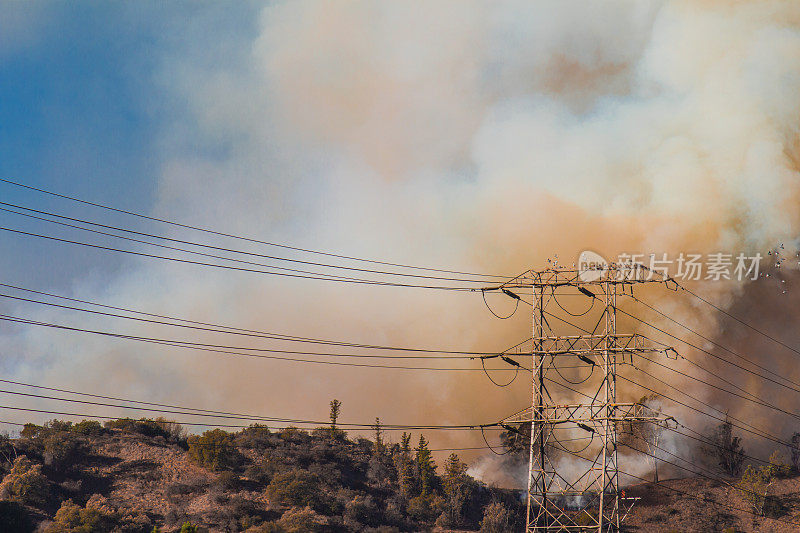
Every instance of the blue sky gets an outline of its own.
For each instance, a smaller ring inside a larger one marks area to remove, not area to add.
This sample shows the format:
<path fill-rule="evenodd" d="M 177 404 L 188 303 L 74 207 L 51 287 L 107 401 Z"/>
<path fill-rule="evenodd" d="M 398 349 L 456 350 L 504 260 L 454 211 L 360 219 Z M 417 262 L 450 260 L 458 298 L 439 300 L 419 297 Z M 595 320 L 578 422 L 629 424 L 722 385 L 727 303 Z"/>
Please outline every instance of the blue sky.
<path fill-rule="evenodd" d="M 0 92 L 0 174 L 5 178 L 145 213 L 151 208 L 164 155 L 161 141 L 168 129 L 192 121 L 180 99 L 170 89 L 167 68 L 176 57 L 197 58 L 210 57 L 237 40 L 236 36 L 251 37 L 256 30 L 253 6 L 245 3 L 227 4 L 147 2 L 127 3 L 80 2 L 60 3 L 26 2 L 1 2 L 5 23 L 0 23 Z M 63 286 L 87 270 L 102 277 L 118 269 L 123 258 L 107 254 L 86 254 L 83 250 L 2 233 L 0 237 L 0 270 L 6 278 L 35 285 Z M 75 207 L 9 186 L 2 186 L 0 196 L 8 201 L 65 209 Z M 220 148 L 192 136 L 190 125 L 180 142 L 182 151 L 213 154 Z"/>

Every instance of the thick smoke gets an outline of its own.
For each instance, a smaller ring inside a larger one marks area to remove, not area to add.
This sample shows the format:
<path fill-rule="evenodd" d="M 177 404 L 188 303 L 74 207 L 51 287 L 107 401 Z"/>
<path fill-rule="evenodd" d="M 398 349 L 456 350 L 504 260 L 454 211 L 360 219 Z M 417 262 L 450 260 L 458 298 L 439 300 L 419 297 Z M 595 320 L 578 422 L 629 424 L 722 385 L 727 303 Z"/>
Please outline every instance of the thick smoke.
<path fill-rule="evenodd" d="M 613 257 L 622 252 L 671 253 L 762 252 L 782 242 L 793 249 L 798 229 L 798 124 L 800 84 L 800 6 L 795 2 L 551 2 L 286 2 L 263 8 L 259 36 L 233 60 L 213 62 L 165 55 L 159 83 L 188 104 L 185 125 L 162 132 L 165 157 L 154 214 L 258 237 L 398 262 L 510 274 L 541 267 L 556 254 L 570 263 L 585 248 Z M 165 401 L 291 417 L 324 419 L 330 398 L 342 399 L 344 421 L 368 421 L 379 415 L 387 423 L 453 423 L 493 421 L 521 408 L 530 400 L 526 377 L 509 389 L 495 389 L 482 374 L 362 370 L 243 360 L 23 328 L 6 339 L 20 379 Z M 76 280 L 74 294 L 118 305 L 265 330 L 400 345 L 500 350 L 530 335 L 525 311 L 505 323 L 492 319 L 478 296 L 285 280 L 132 260 L 111 286 L 94 287 L 90 279 Z M 732 306 L 781 335 L 792 321 L 773 321 L 768 301 L 782 293 L 722 281 L 695 287 L 719 305 Z M 647 293 L 669 313 L 744 350 L 768 346 L 746 332 L 731 333 L 706 309 L 682 296 Z M 181 150 L 177 132 L 192 131 L 205 142 L 225 147 L 212 157 Z M 760 416 L 728 398 L 687 383 L 693 393 L 740 414 Z M 786 351 L 757 352 L 763 363 L 797 374 Z M 436 436 L 436 445 L 478 445 L 480 437 L 463 434 Z M 75 323 L 69 314 L 49 310 L 36 317 Z M 744 384 L 766 395 L 772 389 L 752 380 Z M 165 333 L 154 328 L 125 326 L 128 332 Z M 124 326 L 82 317 L 82 324 Z M 678 412 L 702 427 L 709 420 Z M 790 304 L 780 312 L 796 316 Z M 489 300 L 502 309 L 506 300 Z"/>

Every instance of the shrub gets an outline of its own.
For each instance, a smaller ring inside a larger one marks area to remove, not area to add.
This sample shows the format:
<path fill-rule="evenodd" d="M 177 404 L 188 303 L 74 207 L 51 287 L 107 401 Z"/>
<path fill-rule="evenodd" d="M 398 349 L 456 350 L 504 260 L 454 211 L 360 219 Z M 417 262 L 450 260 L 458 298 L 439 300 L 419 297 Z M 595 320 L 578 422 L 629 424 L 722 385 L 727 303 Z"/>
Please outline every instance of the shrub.
<path fill-rule="evenodd" d="M 377 506 L 371 497 L 358 495 L 346 504 L 343 517 L 348 528 L 353 530 L 362 529 L 359 525 L 374 526 L 380 524 L 380 512 Z"/>
<path fill-rule="evenodd" d="M 760 516 L 764 514 L 765 505 L 768 491 L 773 479 L 770 465 L 759 468 L 756 468 L 751 465 L 747 465 L 741 479 L 736 486 L 739 490 L 752 509 L 755 515 Z"/>
<path fill-rule="evenodd" d="M 16 501 L 23 504 L 32 505 L 41 505 L 47 500 L 49 493 L 49 481 L 41 472 L 41 465 L 32 463 L 26 456 L 16 458 L 9 474 L 5 476 L 0 486 L 0 498 Z"/>
<path fill-rule="evenodd" d="M 43 456 L 45 464 L 59 470 L 68 468 L 72 466 L 76 463 L 80 456 L 86 452 L 86 444 L 73 434 L 60 431 L 54 431 L 43 437 L 43 445 L 44 447 Z"/>
<path fill-rule="evenodd" d="M 268 427 L 257 424 L 255 424 L 243 429 L 238 433 L 234 437 L 237 445 L 244 448 L 255 449 L 262 449 L 270 446 L 273 442 L 272 434 Z"/>
<path fill-rule="evenodd" d="M 792 465 L 796 471 L 800 471 L 800 433 L 796 432 L 791 436 L 791 461 Z"/>
<path fill-rule="evenodd" d="M 135 433 L 150 437 L 162 437 L 176 442 L 182 440 L 184 435 L 184 428 L 179 424 L 160 417 L 155 419 L 143 418 L 138 420 L 127 418 L 105 421 L 104 426 L 109 429 L 118 429 L 128 433 Z"/>
<path fill-rule="evenodd" d="M 249 529 L 247 533 L 313 533 L 322 531 L 326 524 L 325 518 L 321 516 L 308 507 L 303 508 L 293 508 L 286 511 L 279 520 L 268 522 L 258 527 Z"/>
<path fill-rule="evenodd" d="M 103 428 L 99 421 L 93 420 L 84 420 L 77 423 L 72 426 L 71 431 L 78 434 L 88 436 L 100 436 L 103 432 Z"/>
<path fill-rule="evenodd" d="M 13 463 L 17 456 L 17 450 L 11 438 L 6 434 L 2 434 L 0 437 L 0 461 L 10 466 Z"/>
<path fill-rule="evenodd" d="M 778 478 L 788 477 L 792 471 L 792 465 L 783 462 L 780 452 L 776 450 L 769 458 L 769 472 L 771 477 Z"/>
<path fill-rule="evenodd" d="M 110 530 L 114 525 L 114 520 L 110 517 L 105 515 L 97 509 L 83 508 L 69 500 L 65 500 L 54 516 L 54 522 L 44 529 L 44 533 L 102 533 Z"/>
<path fill-rule="evenodd" d="M 232 442 L 231 435 L 220 429 L 215 429 L 204 432 L 201 436 L 189 436 L 188 443 L 189 448 L 188 452 L 189 458 L 193 463 L 214 470 L 220 470 L 234 467 L 238 461 L 238 454 Z"/>
<path fill-rule="evenodd" d="M 304 506 L 309 506 L 313 507 L 319 503 L 321 493 L 320 486 L 320 479 L 315 475 L 309 472 L 302 470 L 291 470 L 276 475 L 272 480 L 266 489 L 267 495 L 270 499 L 287 505 Z"/>
<path fill-rule="evenodd" d="M 264 484 L 269 484 L 275 475 L 279 472 L 285 469 L 284 465 L 278 460 L 269 457 L 265 457 L 260 460 L 246 469 L 244 475 L 248 478 L 256 482 Z"/>
<path fill-rule="evenodd" d="M 513 520 L 510 512 L 501 502 L 493 502 L 485 507 L 482 521 L 480 531 L 486 533 L 505 533 L 513 531 Z"/>
<path fill-rule="evenodd" d="M 38 437 L 39 435 L 45 428 L 31 423 L 25 423 L 20 433 L 21 438 L 32 439 Z"/>
<path fill-rule="evenodd" d="M 70 431 L 72 427 L 72 422 L 54 419 L 44 424 L 46 428 L 59 432 L 60 431 Z"/>
<path fill-rule="evenodd" d="M 444 500 L 440 497 L 429 494 L 425 494 L 409 499 L 407 506 L 407 514 L 414 520 L 421 522 L 432 522 L 442 513 L 444 506 Z"/>
<path fill-rule="evenodd" d="M 241 487 L 241 481 L 238 475 L 230 471 L 223 471 L 218 476 L 215 483 L 216 487 L 222 491 L 227 492 L 235 492 Z"/>
<path fill-rule="evenodd" d="M 744 450 L 741 445 L 741 438 L 733 435 L 731 422 L 727 420 L 714 429 L 707 439 L 708 443 L 704 448 L 707 454 L 716 458 L 718 464 L 723 471 L 731 476 L 737 476 L 741 471 L 745 456 Z"/>
<path fill-rule="evenodd" d="M 310 436 L 308 432 L 292 426 L 290 426 L 281 430 L 278 435 L 283 441 L 290 443 L 302 443 L 310 441 Z"/>

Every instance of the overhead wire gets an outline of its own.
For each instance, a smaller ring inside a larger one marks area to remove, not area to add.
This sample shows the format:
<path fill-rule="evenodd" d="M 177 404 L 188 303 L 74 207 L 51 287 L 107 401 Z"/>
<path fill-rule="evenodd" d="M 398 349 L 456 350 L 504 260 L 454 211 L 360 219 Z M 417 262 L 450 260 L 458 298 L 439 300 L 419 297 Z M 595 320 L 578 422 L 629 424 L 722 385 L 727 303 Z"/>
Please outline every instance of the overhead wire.
<path fill-rule="evenodd" d="M 364 285 L 427 289 L 435 290 L 460 291 L 464 292 L 472 290 L 468 287 L 460 286 L 426 285 L 375 280 L 359 278 L 342 278 L 323 274 L 313 275 L 285 272 L 278 272 L 237 266 L 203 262 L 180 258 L 139 252 L 57 237 L 0 226 L 0 230 L 12 233 L 40 238 L 48 240 L 119 253 L 179 263 L 241 272 L 261 274 L 300 279 L 317 280 Z"/>
<path fill-rule="evenodd" d="M 484 274 L 409 265 L 363 258 L 299 247 L 280 243 L 276 243 L 232 234 L 205 228 L 184 224 L 161 218 L 154 217 L 131 211 L 125 210 L 63 194 L 24 184 L 0 177 L 0 182 L 78 203 L 151 221 L 200 232 L 248 242 L 290 250 L 347 260 L 411 269 L 462 275 L 502 278 L 507 280 L 508 276 Z"/>
<path fill-rule="evenodd" d="M 63 325 L 54 323 L 44 322 L 8 315 L 0 314 L 0 321 L 30 325 L 75 332 L 91 334 L 179 348 L 184 348 L 206 352 L 238 356 L 302 363 L 324 364 L 350 367 L 379 368 L 409 370 L 452 371 L 482 371 L 477 368 L 455 367 L 429 367 L 390 365 L 380 365 L 361 363 L 352 363 L 337 361 L 315 360 L 276 356 L 259 353 L 251 353 L 205 347 L 196 343 L 192 343 L 122 334 Z M 509 371 L 512 369 L 498 368 L 497 371 Z M 334 357 L 338 354 L 328 354 L 329 357 Z"/>
<path fill-rule="evenodd" d="M 11 206 L 54 217 L 75 221 L 83 224 L 112 229 L 118 231 L 126 232 L 161 240 L 244 255 L 319 267 L 375 274 L 423 279 L 447 281 L 456 281 L 468 283 L 492 283 L 483 279 L 470 279 L 407 273 L 403 273 L 343 266 L 255 253 L 167 237 L 89 221 L 19 206 L 0 201 L 0 205 Z M 166 245 L 93 229 L 9 209 L 0 207 L 0 211 L 5 212 L 91 233 L 185 253 L 250 265 L 267 267 L 292 272 L 328 276 L 339 279 L 359 279 L 319 272 L 289 268 L 271 264 L 249 261 Z"/>

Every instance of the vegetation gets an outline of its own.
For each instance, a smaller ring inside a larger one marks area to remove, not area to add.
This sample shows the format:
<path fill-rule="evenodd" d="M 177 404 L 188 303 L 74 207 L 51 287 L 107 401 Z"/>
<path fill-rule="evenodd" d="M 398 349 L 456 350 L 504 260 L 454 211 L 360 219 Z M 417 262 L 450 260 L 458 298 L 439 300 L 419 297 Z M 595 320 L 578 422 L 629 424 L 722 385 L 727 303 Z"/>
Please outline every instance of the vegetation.
<path fill-rule="evenodd" d="M 331 426 L 312 431 L 290 428 L 274 431 L 257 424 L 234 433 L 216 429 L 186 438 L 181 427 L 162 419 L 117 419 L 101 424 L 95 421 L 69 422 L 55 420 L 43 425 L 25 425 L 19 439 L 0 438 L 0 468 L 3 472 L 0 495 L 0 530 L 32 531 L 38 526 L 41 533 L 114 531 L 136 533 L 173 533 L 211 530 L 260 532 L 417 531 L 439 527 L 477 530 L 484 519 L 484 508 L 495 500 L 510 513 L 522 514 L 522 507 L 516 493 L 487 487 L 468 476 L 466 464 L 454 453 L 438 469 L 426 437 L 405 433 L 397 444 L 386 441 L 380 419 L 375 419 L 374 439 L 351 439 L 337 426 L 341 403 L 332 401 Z"/>
<path fill-rule="evenodd" d="M 215 429 L 204 432 L 201 436 L 193 436 L 188 439 L 188 451 L 189 459 L 196 464 L 214 470 L 221 470 L 231 468 L 235 466 L 238 458 L 238 454 L 233 444 L 231 435 L 220 429 Z"/>
<path fill-rule="evenodd" d="M 724 472 L 730 476 L 738 476 L 741 472 L 745 457 L 745 452 L 741 444 L 741 438 L 733 435 L 733 427 L 731 422 L 726 420 L 714 429 L 706 439 L 708 443 L 704 448 L 708 456 L 716 458 L 717 464 Z"/>
<path fill-rule="evenodd" d="M 47 501 L 49 494 L 49 481 L 42 473 L 42 465 L 33 463 L 24 455 L 15 460 L 10 472 L 4 478 L 0 484 L 0 498 L 17 502 L 28 505 L 42 505 Z"/>

